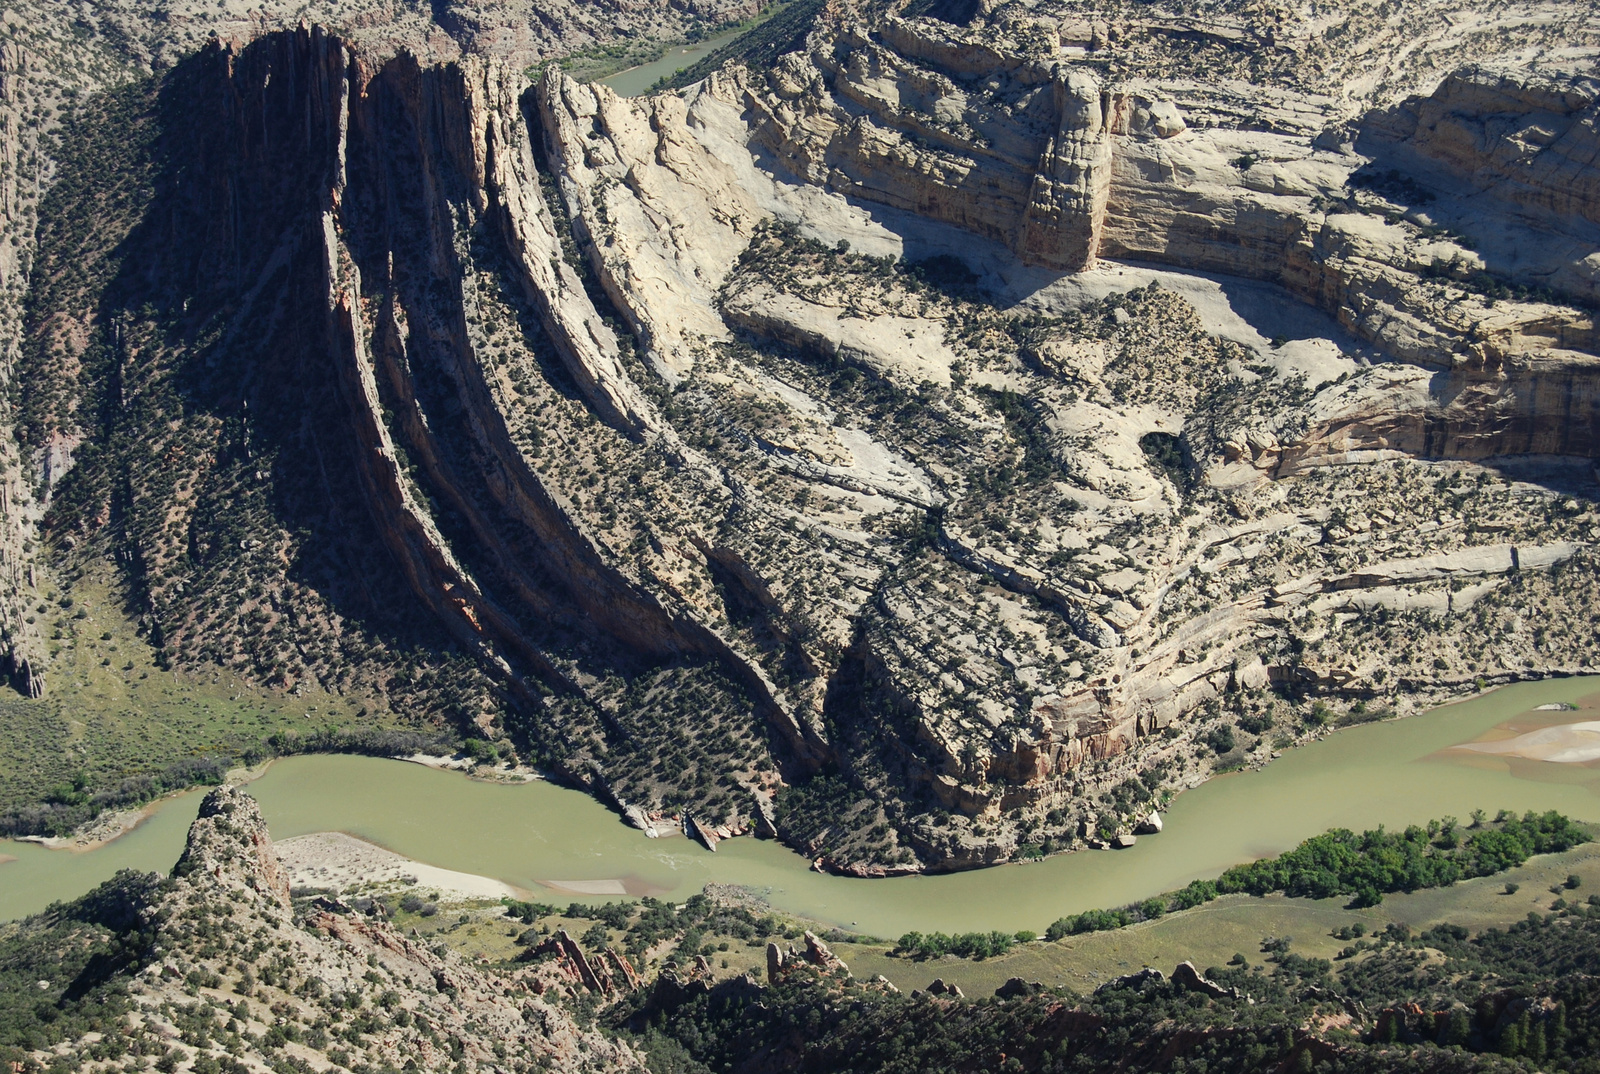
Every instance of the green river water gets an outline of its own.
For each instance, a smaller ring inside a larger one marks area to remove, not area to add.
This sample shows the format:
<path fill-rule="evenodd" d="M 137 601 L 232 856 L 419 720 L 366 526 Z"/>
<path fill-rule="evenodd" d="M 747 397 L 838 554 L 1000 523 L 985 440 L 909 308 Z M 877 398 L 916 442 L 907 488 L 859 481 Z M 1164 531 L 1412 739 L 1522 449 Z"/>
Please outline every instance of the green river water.
<path fill-rule="evenodd" d="M 804 858 L 773 842 L 742 838 L 723 843 L 715 854 L 684 838 L 648 839 L 587 795 L 542 782 L 513 786 L 490 784 L 404 762 L 352 756 L 306 756 L 279 760 L 251 785 L 276 839 L 318 831 L 344 831 L 435 866 L 500 878 L 555 903 L 573 897 L 541 886 L 542 881 L 623 879 L 630 889 L 680 900 L 712 881 L 756 886 L 780 909 L 886 937 L 907 931 L 1039 930 L 1062 914 L 1131 902 L 1285 848 L 1331 827 L 1401 826 L 1449 814 L 1465 820 L 1472 809 L 1560 810 L 1576 818 L 1600 822 L 1600 771 L 1593 767 L 1437 754 L 1546 703 L 1579 702 L 1584 713 L 1539 713 L 1545 722 L 1593 720 L 1600 705 L 1600 678 L 1524 683 L 1403 720 L 1351 728 L 1290 752 L 1261 770 L 1222 776 L 1177 797 L 1165 817 L 1165 831 L 1121 852 L 1087 852 L 957 874 L 862 880 L 817 874 Z M 179 854 L 202 792 L 192 792 L 161 803 L 146 823 L 93 852 L 51 851 L 35 845 L 0 842 L 0 879 L 0 920 L 15 918 L 83 893 L 122 867 L 167 871 Z"/>
<path fill-rule="evenodd" d="M 661 79 L 675 74 L 680 70 L 691 66 L 705 56 L 750 31 L 756 22 L 706 39 L 697 43 L 674 46 L 668 49 L 661 59 L 611 75 L 599 81 L 615 90 L 620 96 L 631 97 L 646 93 Z"/>

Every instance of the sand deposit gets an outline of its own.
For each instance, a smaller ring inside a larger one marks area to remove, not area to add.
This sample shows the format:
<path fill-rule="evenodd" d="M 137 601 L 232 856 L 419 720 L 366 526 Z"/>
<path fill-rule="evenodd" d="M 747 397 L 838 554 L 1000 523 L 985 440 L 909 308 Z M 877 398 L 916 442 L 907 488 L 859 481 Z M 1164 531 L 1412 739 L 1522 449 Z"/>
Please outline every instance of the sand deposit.
<path fill-rule="evenodd" d="M 351 887 L 391 883 L 437 890 L 441 898 L 472 899 L 525 898 L 529 894 L 511 885 L 489 877 L 445 869 L 421 863 L 342 832 L 321 832 L 285 839 L 274 844 L 281 862 L 290 870 L 292 887 L 343 890 Z"/>
<path fill-rule="evenodd" d="M 1585 721 L 1547 727 L 1498 741 L 1467 743 L 1455 748 L 1468 751 L 1556 763 L 1579 764 L 1600 760 L 1600 721 Z"/>

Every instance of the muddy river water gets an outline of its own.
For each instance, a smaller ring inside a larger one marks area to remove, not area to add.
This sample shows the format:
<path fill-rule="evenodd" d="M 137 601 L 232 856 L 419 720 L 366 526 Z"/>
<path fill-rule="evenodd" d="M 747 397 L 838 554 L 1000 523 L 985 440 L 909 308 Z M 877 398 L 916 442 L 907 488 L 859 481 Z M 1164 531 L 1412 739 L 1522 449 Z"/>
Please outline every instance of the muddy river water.
<path fill-rule="evenodd" d="M 305 756 L 276 761 L 251 786 L 277 839 L 318 831 L 343 831 L 428 864 L 501 879 L 547 901 L 565 903 L 582 881 L 617 880 L 625 890 L 680 900 L 713 880 L 761 888 L 778 908 L 874 934 L 894 937 L 907 930 L 1042 929 L 1063 914 L 1140 899 L 1292 845 L 1331 827 L 1401 826 L 1449 814 L 1465 820 L 1473 809 L 1558 809 L 1576 818 L 1600 822 L 1600 770 L 1592 762 L 1566 763 L 1516 755 L 1516 750 L 1451 749 L 1467 742 L 1508 741 L 1542 728 L 1600 720 L 1600 678 L 1521 684 L 1399 721 L 1354 727 L 1290 752 L 1258 771 L 1224 775 L 1177 797 L 1165 817 L 1165 831 L 1122 851 L 1091 851 L 958 874 L 861 881 L 810 872 L 806 859 L 773 842 L 744 837 L 723 843 L 714 854 L 683 838 L 647 839 L 592 798 L 551 784 L 495 785 L 401 761 L 349 756 Z M 0 921 L 82 894 L 120 868 L 170 870 L 199 804 L 201 791 L 163 801 L 138 828 L 97 850 L 75 852 L 0 841 Z"/>
<path fill-rule="evenodd" d="M 692 65 L 718 49 L 734 41 L 777 12 L 778 8 L 774 6 L 762 18 L 697 42 L 669 47 L 660 59 L 643 65 L 625 70 L 600 80 L 624 97 L 639 96 L 649 92 L 658 81 Z"/>

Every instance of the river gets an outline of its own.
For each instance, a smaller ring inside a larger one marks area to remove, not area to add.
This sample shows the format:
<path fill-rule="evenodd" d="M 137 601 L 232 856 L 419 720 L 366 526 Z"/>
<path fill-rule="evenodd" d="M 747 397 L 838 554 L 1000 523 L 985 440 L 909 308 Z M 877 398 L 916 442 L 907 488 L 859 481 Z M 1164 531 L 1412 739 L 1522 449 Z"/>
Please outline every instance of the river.
<path fill-rule="evenodd" d="M 1291 751 L 1259 771 L 1224 775 L 1177 797 L 1165 817 L 1165 831 L 1123 851 L 1090 851 L 958 874 L 863 881 L 809 872 L 807 860 L 773 842 L 744 837 L 723 843 L 714 854 L 683 838 L 649 840 L 586 794 L 541 782 L 506 787 L 408 763 L 356 756 L 307 756 L 278 760 L 248 789 L 259 801 L 275 839 L 318 831 L 342 830 L 435 866 L 499 878 L 558 904 L 573 898 L 544 884 L 566 880 L 622 879 L 628 890 L 681 900 L 711 881 L 756 886 L 780 909 L 886 937 L 910 930 L 1042 929 L 1059 916 L 1093 907 L 1122 905 L 1283 849 L 1331 827 L 1401 826 L 1449 814 L 1466 821 L 1472 809 L 1560 810 L 1578 819 L 1600 822 L 1600 771 L 1588 766 L 1509 759 L 1493 754 L 1438 751 L 1487 735 L 1522 716 L 1514 730 L 1546 723 L 1594 720 L 1600 712 L 1600 678 L 1523 683 L 1409 718 L 1351 728 Z M 53 900 L 77 897 L 122 867 L 167 871 L 177 858 L 202 794 L 197 791 L 167 800 L 137 829 L 98 850 L 78 853 L 0 841 L 0 887 L 0 921 L 35 912 Z M 1577 702 L 1584 712 L 1528 714 L 1539 705 Z"/>
<path fill-rule="evenodd" d="M 660 79 L 673 75 L 748 32 L 780 10 L 780 5 L 773 4 L 759 19 L 705 39 L 697 43 L 671 46 L 659 60 L 626 70 L 599 80 L 624 97 L 639 96 L 649 91 Z"/>

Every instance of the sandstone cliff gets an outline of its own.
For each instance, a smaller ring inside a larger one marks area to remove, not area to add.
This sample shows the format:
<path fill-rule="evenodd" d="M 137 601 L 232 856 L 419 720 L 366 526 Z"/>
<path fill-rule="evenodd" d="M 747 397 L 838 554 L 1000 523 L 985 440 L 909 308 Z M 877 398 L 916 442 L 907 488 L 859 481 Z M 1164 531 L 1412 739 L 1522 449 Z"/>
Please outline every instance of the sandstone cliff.
<path fill-rule="evenodd" d="M 1584 182 L 1593 95 L 1571 65 L 1513 77 L 1504 65 L 1552 24 L 1513 20 L 1509 41 L 1440 29 L 1424 51 L 1460 71 L 1410 96 L 1367 84 L 1324 46 L 1332 25 L 1077 19 L 1078 5 L 1007 4 L 965 25 L 878 13 L 834 17 L 770 69 L 729 68 L 682 92 L 639 99 L 477 55 L 435 64 L 312 26 L 209 47 L 161 80 L 150 204 L 119 249 L 147 252 L 113 289 L 86 289 L 83 335 L 114 353 L 118 397 L 51 508 L 51 537 L 112 553 L 174 660 L 240 669 L 280 687 L 407 689 L 386 648 L 437 654 L 451 714 L 604 796 L 640 828 L 684 822 L 704 832 L 771 830 L 830 868 L 868 875 L 982 864 L 1110 841 L 1217 766 L 1260 763 L 1347 708 L 1412 707 L 1493 681 L 1594 668 L 1596 388 L 1593 207 Z M 1340 22 L 1386 65 L 1405 44 L 1388 23 Z M 102 399 L 91 371 L 66 399 Z"/>
<path fill-rule="evenodd" d="M 267 2 L 244 7 L 187 0 L 162 5 L 158 14 L 148 4 L 103 0 L 70 11 L 56 3 L 20 0 L 8 6 L 0 31 L 0 278 L 0 378 L 8 383 L 6 413 L 0 415 L 0 622 L 0 647 L 6 673 L 25 695 L 37 697 L 45 690 L 46 647 L 26 610 L 51 591 L 55 566 L 36 555 L 42 536 L 35 530 L 59 482 L 71 469 L 87 429 L 73 412 L 79 397 L 73 384 L 84 362 L 94 363 L 99 314 L 92 306 L 62 309 L 59 295 L 46 297 L 47 317 L 28 327 L 29 306 L 39 306 L 42 281 L 29 276 L 54 277 L 56 267 L 34 263 L 41 198 L 61 176 L 77 167 L 52 140 L 81 96 L 114 91 L 157 70 L 170 69 L 213 41 L 241 46 L 266 34 L 305 27 L 310 21 L 338 28 L 370 57 L 387 58 L 403 53 L 439 62 L 470 56 L 493 57 L 518 68 L 590 49 L 624 35 L 642 43 L 674 41 L 759 12 L 754 0 L 693 0 L 687 3 L 544 4 L 535 15 L 516 5 L 476 0 L 430 4 L 365 2 L 313 5 Z M 124 190 L 105 211 L 110 231 L 142 192 Z M 119 114 L 112 122 L 126 125 L 131 117 Z"/>
<path fill-rule="evenodd" d="M 812 659 L 837 702 L 834 740 L 864 779 L 925 788 L 943 808 L 978 817 L 1061 806 L 1121 769 L 1110 760 L 1230 692 L 1298 676 L 1239 648 L 1248 636 L 1304 630 L 1272 593 L 1287 583 L 1281 556 L 1259 597 L 1241 576 L 1230 610 L 1169 611 L 1221 544 L 1224 562 L 1251 563 L 1310 522 L 1326 547 L 1336 532 L 1293 510 L 1240 528 L 1269 539 L 1154 537 L 1159 518 L 1189 516 L 1204 492 L 1150 482 L 1143 436 L 1180 433 L 1207 485 L 1234 490 L 1326 466 L 1413 457 L 1480 459 L 1523 453 L 1593 457 L 1592 318 L 1556 297 L 1520 298 L 1518 283 L 1581 270 L 1580 246 L 1548 242 L 1540 225 L 1504 208 L 1495 221 L 1511 238 L 1478 254 L 1436 222 L 1474 196 L 1464 182 L 1414 194 L 1366 156 L 1323 136 L 1338 113 L 1327 100 L 1275 90 L 1266 128 L 1229 129 L 1216 122 L 1235 90 L 1106 78 L 1100 65 L 1070 66 L 1075 44 L 1001 23 L 981 38 L 936 22 L 891 19 L 821 34 L 767 75 L 720 75 L 681 96 L 635 101 L 548 78 L 538 92 L 562 188 L 600 280 L 676 388 L 713 401 L 775 472 L 936 510 L 934 561 L 875 562 L 873 592 L 834 671 Z M 1050 281 L 1111 256 L 1269 280 L 1402 364 L 1371 366 L 1304 346 L 1278 354 L 1193 346 L 1206 329 L 1167 298 L 1116 303 L 1110 341 L 1074 342 L 1083 329 L 1032 324 L 1030 352 L 1048 377 L 1004 355 L 1022 333 L 979 303 L 940 300 L 882 279 L 871 259 L 825 252 L 813 239 L 843 237 L 865 254 L 960 247 L 902 216 L 879 228 L 850 204 L 877 204 L 973 232 L 1058 275 L 992 267 L 984 282 L 1047 318 L 1071 308 Z M 908 416 L 923 407 L 948 431 L 972 423 L 972 406 L 941 395 L 964 379 L 984 390 L 1028 393 L 1032 401 L 1013 417 L 1082 491 L 1050 490 L 996 526 L 993 495 L 966 470 L 981 453 L 948 453 Z M 779 358 L 784 351 L 856 367 L 916 403 L 896 423 L 868 422 L 871 447 L 847 440 L 834 415 L 861 405 L 833 379 Z M 1008 848 L 966 849 L 966 833 L 916 828 L 919 847 L 948 863 L 993 860 Z M 873 451 L 905 458 L 900 474 L 936 474 L 915 493 L 862 472 Z M 1389 670 L 1308 672 L 1328 689 L 1379 692 Z M 956 596 L 978 576 L 996 581 L 1006 595 L 981 597 L 969 613 Z M 975 662 L 994 626 L 1029 641 Z M 797 616 L 783 585 L 767 574 L 763 602 Z M 861 705 L 874 731 L 858 740 L 837 715 Z M 799 232 L 775 234 L 751 223 L 765 212 L 798 222 Z M 944 319 L 944 343 L 918 343 L 917 323 Z M 801 837 L 825 848 L 840 828 L 818 822 Z M 1247 432 L 1261 407 L 1275 411 L 1272 434 Z M 1427 598 L 1382 595 L 1382 607 L 1421 608 Z M 1182 369 L 1160 369 L 1160 351 L 1186 349 Z M 1284 494 L 1276 488 L 1259 507 L 1230 506 L 1248 520 Z M 1514 256 L 1520 273 L 1494 276 Z"/>

